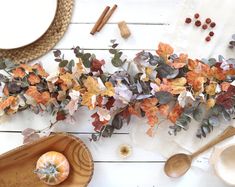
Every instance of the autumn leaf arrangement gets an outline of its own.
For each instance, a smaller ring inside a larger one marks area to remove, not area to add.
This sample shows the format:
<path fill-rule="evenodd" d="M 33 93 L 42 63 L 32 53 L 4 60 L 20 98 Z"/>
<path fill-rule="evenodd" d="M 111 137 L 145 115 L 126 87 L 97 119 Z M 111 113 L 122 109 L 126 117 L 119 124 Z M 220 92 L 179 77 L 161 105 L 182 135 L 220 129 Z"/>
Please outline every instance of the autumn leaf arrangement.
<path fill-rule="evenodd" d="M 186 130 L 190 127 L 190 123 L 193 119 L 199 122 L 198 131 L 194 133 L 198 138 L 205 137 L 209 133 L 224 120 L 232 120 L 234 114 L 235 100 L 235 59 L 225 59 L 221 56 L 217 59 L 190 59 L 187 54 L 175 55 L 172 47 L 168 44 L 160 43 L 155 54 L 144 51 L 139 52 L 132 61 L 124 59 L 123 52 L 117 49 L 118 45 L 113 39 L 110 46 L 111 62 L 114 67 L 119 67 L 119 70 L 113 73 L 104 72 L 105 61 L 97 59 L 94 54 L 86 53 L 79 47 L 73 48 L 76 59 L 72 60 L 66 60 L 59 50 L 54 51 L 55 61 L 58 62 L 58 73 L 50 75 L 43 69 L 42 65 L 38 64 L 31 65 L 25 64 L 15 64 L 8 60 L 0 60 L 0 68 L 3 72 L 0 76 L 2 95 L 0 101 L 0 115 L 10 115 L 27 109 L 32 111 L 37 114 L 45 112 L 51 114 L 53 123 L 50 124 L 50 128 L 58 122 L 72 117 L 81 107 L 85 107 L 90 110 L 94 111 L 92 115 L 94 130 L 91 140 L 96 141 L 103 137 L 111 137 L 114 131 L 122 128 L 124 124 L 129 124 L 132 116 L 142 117 L 146 117 L 149 127 L 146 133 L 152 137 L 162 118 L 173 123 L 169 128 L 169 134 L 176 134 L 182 130 Z M 39 131 L 27 129 L 23 134 L 28 138 L 35 135 Z M 130 71 L 132 65 L 137 71 Z"/>

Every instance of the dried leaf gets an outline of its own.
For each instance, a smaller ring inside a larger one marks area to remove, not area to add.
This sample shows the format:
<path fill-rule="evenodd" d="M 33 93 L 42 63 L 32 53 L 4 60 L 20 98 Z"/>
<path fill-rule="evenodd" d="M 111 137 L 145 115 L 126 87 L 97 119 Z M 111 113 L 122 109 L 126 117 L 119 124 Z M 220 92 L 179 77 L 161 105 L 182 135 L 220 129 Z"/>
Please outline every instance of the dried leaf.
<path fill-rule="evenodd" d="M 84 95 L 83 93 L 81 105 L 86 106 L 91 110 L 95 108 L 96 99 L 96 95 L 92 93 L 88 92 L 87 91 Z"/>
<path fill-rule="evenodd" d="M 58 111 L 56 115 L 56 121 L 62 121 L 66 119 L 66 113 L 62 110 L 63 111 Z"/>
<path fill-rule="evenodd" d="M 0 110 L 2 110 L 6 109 L 6 108 L 11 106 L 16 100 L 17 98 L 13 96 L 10 96 L 8 97 L 2 101 L 0 103 Z"/>
<path fill-rule="evenodd" d="M 24 70 L 22 68 L 18 67 L 18 68 L 12 70 L 13 77 L 16 78 L 24 78 L 24 77 L 26 74 Z"/>
<path fill-rule="evenodd" d="M 203 112 L 204 112 L 201 105 L 199 105 L 193 112 L 193 117 L 195 120 L 200 122 L 203 118 Z"/>
<path fill-rule="evenodd" d="M 41 76 L 42 77 L 48 77 L 49 74 L 47 73 L 43 67 L 39 64 L 34 64 L 32 68 L 35 70 L 36 70 L 37 74 Z"/>
<path fill-rule="evenodd" d="M 159 101 L 155 98 L 147 98 L 149 99 L 145 99 L 141 102 L 140 107 L 145 113 L 147 118 L 148 118 L 148 124 L 151 126 L 153 126 L 157 124 L 158 120 L 157 114 L 158 110 L 158 109 L 156 105 L 158 102 Z"/>
<path fill-rule="evenodd" d="M 99 120 L 102 121 L 108 121 L 112 118 L 111 117 L 110 111 L 104 108 L 98 108 L 97 114 L 99 115 Z"/>
<path fill-rule="evenodd" d="M 206 87 L 206 93 L 211 96 L 215 95 L 216 91 L 217 83 L 211 83 L 207 86 Z"/>
<path fill-rule="evenodd" d="M 216 102 L 215 99 L 211 98 L 207 100 L 206 105 L 208 109 L 212 108 L 212 106 L 213 108 Z"/>
<path fill-rule="evenodd" d="M 108 121 L 100 121 L 99 119 L 99 115 L 96 113 L 95 113 L 90 117 L 94 118 L 94 122 L 93 120 L 92 125 L 96 128 L 93 130 L 100 132 L 102 128 L 108 124 Z"/>
<path fill-rule="evenodd" d="M 45 91 L 47 92 L 40 93 L 35 86 L 30 86 L 26 92 L 24 93 L 27 95 L 33 98 L 37 103 L 37 104 L 41 104 L 40 103 L 45 105 L 46 104 L 48 103 L 50 99 L 50 95 L 49 92 Z"/>
<path fill-rule="evenodd" d="M 123 124 L 123 120 L 120 114 L 116 114 L 113 119 L 112 121 L 112 125 L 115 129 L 120 130 L 122 128 Z"/>
<path fill-rule="evenodd" d="M 164 91 L 158 91 L 160 92 L 156 92 L 155 95 L 155 96 L 158 100 L 159 104 L 167 104 L 173 100 L 174 100 L 174 98 L 172 94 L 168 92 Z"/>
<path fill-rule="evenodd" d="M 102 133 L 102 137 L 111 137 L 114 131 L 114 127 L 110 125 L 106 125 L 104 128 L 104 131 Z"/>
<path fill-rule="evenodd" d="M 179 118 L 183 111 L 183 108 L 177 103 L 169 114 L 168 117 L 168 118 L 172 123 L 176 123 L 177 119 Z"/>
<path fill-rule="evenodd" d="M 162 78 L 172 79 L 176 77 L 179 73 L 179 70 L 174 68 L 169 65 L 165 63 L 160 63 L 162 64 L 159 64 L 156 70 L 157 70 L 158 75 Z"/>
<path fill-rule="evenodd" d="M 223 82 L 220 84 L 222 91 L 226 92 L 227 90 L 228 92 L 228 88 L 229 88 L 231 84 L 227 82 Z"/>
<path fill-rule="evenodd" d="M 174 50 L 173 49 L 170 45 L 163 43 L 159 43 L 158 48 L 158 50 L 156 51 L 158 55 L 164 59 L 166 62 L 168 57 L 168 56 L 172 54 L 173 54 Z"/>
<path fill-rule="evenodd" d="M 164 116 L 168 116 L 169 112 L 169 107 L 170 109 L 169 105 L 165 104 L 164 105 L 160 105 L 158 108 L 160 114 Z"/>
<path fill-rule="evenodd" d="M 74 79 L 73 75 L 67 72 L 68 73 L 66 73 L 62 75 L 60 75 L 60 79 L 62 80 L 65 85 L 68 85 L 66 86 L 70 88 L 71 87 L 73 82 L 73 77 Z"/>
<path fill-rule="evenodd" d="M 219 123 L 219 118 L 216 116 L 212 116 L 208 119 L 208 123 L 213 126 L 217 126 L 221 123 Z"/>
<path fill-rule="evenodd" d="M 103 91 L 102 91 L 101 95 L 104 96 L 110 96 L 108 97 L 114 96 L 114 91 L 115 91 L 112 83 L 110 82 L 105 82 L 105 87 L 107 88 Z"/>
<path fill-rule="evenodd" d="M 96 72 L 100 71 L 98 72 L 103 73 L 102 68 L 101 70 L 102 67 L 105 63 L 105 61 L 103 60 L 100 61 L 96 59 L 93 59 L 91 63 L 91 71 Z"/>
<path fill-rule="evenodd" d="M 177 69 L 184 67 L 187 63 L 188 57 L 188 55 L 186 54 L 180 54 L 180 56 L 174 60 L 172 64 L 170 65 Z"/>
<path fill-rule="evenodd" d="M 84 82 L 84 85 L 87 89 L 89 93 L 94 94 L 98 94 L 100 93 L 100 89 L 98 85 L 98 83 L 93 77 L 89 76 Z"/>
<path fill-rule="evenodd" d="M 34 73 L 30 73 L 29 77 L 28 78 L 29 83 L 32 85 L 34 85 L 40 83 L 41 79 L 36 75 Z"/>

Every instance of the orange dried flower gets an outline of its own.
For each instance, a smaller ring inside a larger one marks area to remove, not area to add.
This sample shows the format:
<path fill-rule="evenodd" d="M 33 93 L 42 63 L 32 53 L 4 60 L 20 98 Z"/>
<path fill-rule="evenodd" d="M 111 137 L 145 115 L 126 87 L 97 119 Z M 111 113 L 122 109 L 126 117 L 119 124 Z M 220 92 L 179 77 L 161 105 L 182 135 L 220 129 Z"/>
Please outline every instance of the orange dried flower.
<path fill-rule="evenodd" d="M 15 102 L 16 98 L 14 96 L 10 96 L 8 97 L 2 101 L 0 103 L 0 110 L 2 110 L 6 109 L 6 108 L 11 106 L 11 104 Z"/>
<path fill-rule="evenodd" d="M 13 77 L 16 78 L 24 78 L 24 77 L 26 74 L 22 68 L 19 67 L 17 68 L 13 70 L 12 69 Z"/>
<path fill-rule="evenodd" d="M 36 70 L 37 70 L 37 74 L 41 76 L 42 77 L 48 77 L 49 75 L 45 70 L 40 64 L 34 64 L 32 68 Z"/>
<path fill-rule="evenodd" d="M 185 66 L 188 60 L 188 55 L 186 54 L 180 54 L 179 58 L 176 58 L 174 61 L 171 65 L 172 66 L 177 69 L 181 68 Z"/>
<path fill-rule="evenodd" d="M 34 85 L 40 83 L 41 79 L 36 75 L 34 73 L 30 73 L 29 77 L 28 78 L 29 83 L 32 85 Z"/>
<path fill-rule="evenodd" d="M 148 119 L 148 124 L 151 126 L 153 126 L 157 124 L 158 120 L 157 114 L 158 110 L 157 106 L 156 105 L 158 102 L 159 101 L 155 98 L 147 98 L 149 99 L 144 99 L 141 103 L 140 105 L 141 109 L 145 112 L 146 116 Z"/>
<path fill-rule="evenodd" d="M 47 104 L 50 99 L 50 93 L 46 91 L 47 92 L 40 93 L 35 86 L 30 86 L 26 92 L 24 93 L 27 95 L 33 98 L 37 103 L 37 104 L 41 104 L 40 103 L 45 105 L 46 104 Z"/>
<path fill-rule="evenodd" d="M 168 56 L 172 54 L 173 54 L 174 50 L 173 49 L 170 45 L 163 43 L 160 42 L 158 46 L 158 50 L 155 52 L 166 61 L 167 61 Z"/>
<path fill-rule="evenodd" d="M 169 113 L 168 118 L 172 123 L 175 123 L 182 113 L 183 112 L 183 108 L 177 103 L 174 107 L 172 111 Z"/>
<path fill-rule="evenodd" d="M 220 86 L 221 86 L 222 91 L 225 91 L 226 92 L 230 86 L 231 84 L 227 82 L 222 82 Z"/>

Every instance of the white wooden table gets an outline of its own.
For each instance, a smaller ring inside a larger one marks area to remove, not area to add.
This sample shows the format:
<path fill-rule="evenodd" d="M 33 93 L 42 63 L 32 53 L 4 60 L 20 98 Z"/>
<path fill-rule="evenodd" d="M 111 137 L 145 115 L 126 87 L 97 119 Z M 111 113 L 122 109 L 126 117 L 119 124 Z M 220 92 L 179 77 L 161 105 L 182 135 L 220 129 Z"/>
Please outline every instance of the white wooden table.
<path fill-rule="evenodd" d="M 167 32 L 172 21 L 174 22 L 179 10 L 178 6 L 182 0 L 108 0 L 75 0 L 74 14 L 68 31 L 56 48 L 61 50 L 68 58 L 74 58 L 70 49 L 74 46 L 79 46 L 96 54 L 98 58 L 105 59 L 108 64 L 110 61 L 110 56 L 107 49 L 109 44 L 110 39 L 116 39 L 120 43 L 120 47 L 129 58 L 132 58 L 139 50 L 146 49 L 151 51 L 155 50 L 159 42 L 163 40 Z M 185 176 L 179 179 L 172 179 L 165 176 L 163 169 L 165 158 L 158 154 L 147 151 L 134 145 L 129 134 L 131 127 L 125 127 L 121 130 L 117 132 L 110 138 L 104 139 L 98 142 L 90 142 L 89 138 L 93 130 L 90 117 L 90 111 L 80 111 L 76 114 L 77 122 L 73 125 L 60 123 L 55 130 L 71 132 L 83 140 L 89 148 L 93 156 L 95 166 L 94 175 L 88 187 L 173 187 L 182 187 L 186 186 L 195 187 L 208 187 L 206 186 L 220 187 L 227 186 L 218 178 L 212 174 L 204 172 L 196 168 L 192 168 Z M 40 129 L 48 126 L 50 120 L 48 116 L 37 116 L 29 112 L 23 112 L 14 116 L 0 124 L 0 153 L 5 152 L 22 144 L 22 140 L 21 131 L 29 127 Z M 113 6 L 114 3 L 118 4 L 118 8 L 108 23 L 101 32 L 93 36 L 89 35 L 90 31 L 98 17 L 106 5 Z M 125 143 L 129 144 L 133 146 L 133 155 L 129 158 L 125 160 L 118 157 L 117 150 L 119 145 Z M 132 36 L 128 40 L 124 40 L 120 37 L 117 22 L 123 20 L 127 22 L 132 32 Z M 49 72 L 53 72 L 56 67 L 52 53 L 51 53 L 40 59 Z"/>

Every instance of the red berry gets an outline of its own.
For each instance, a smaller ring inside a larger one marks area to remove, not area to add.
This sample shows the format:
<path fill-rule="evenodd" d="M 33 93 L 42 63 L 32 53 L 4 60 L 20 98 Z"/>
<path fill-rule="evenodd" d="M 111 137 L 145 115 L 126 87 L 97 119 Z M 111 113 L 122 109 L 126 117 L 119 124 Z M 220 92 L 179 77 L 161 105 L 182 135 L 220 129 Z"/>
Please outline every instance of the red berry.
<path fill-rule="evenodd" d="M 206 21 L 207 24 L 210 24 L 211 23 L 211 19 L 209 18 L 207 18 Z"/>
<path fill-rule="evenodd" d="M 199 27 L 201 26 L 201 21 L 197 20 L 195 23 L 196 26 Z"/>
<path fill-rule="evenodd" d="M 208 27 L 206 24 L 203 24 L 202 27 L 205 31 Z"/>
<path fill-rule="evenodd" d="M 198 19 L 200 17 L 199 13 L 196 13 L 194 16 L 194 18 Z"/>
<path fill-rule="evenodd" d="M 208 36 L 204 39 L 208 42 L 212 39 L 210 38 L 212 37 Z"/>
<path fill-rule="evenodd" d="M 211 28 L 214 28 L 216 25 L 215 21 L 214 23 L 213 21 L 210 25 Z"/>
<path fill-rule="evenodd" d="M 214 36 L 214 32 L 210 31 L 212 32 L 209 32 L 209 36 L 212 36 L 210 37 Z"/>
<path fill-rule="evenodd" d="M 189 22 L 190 24 L 192 20 L 190 19 L 192 18 L 186 18 L 185 23 L 189 24 Z"/>

